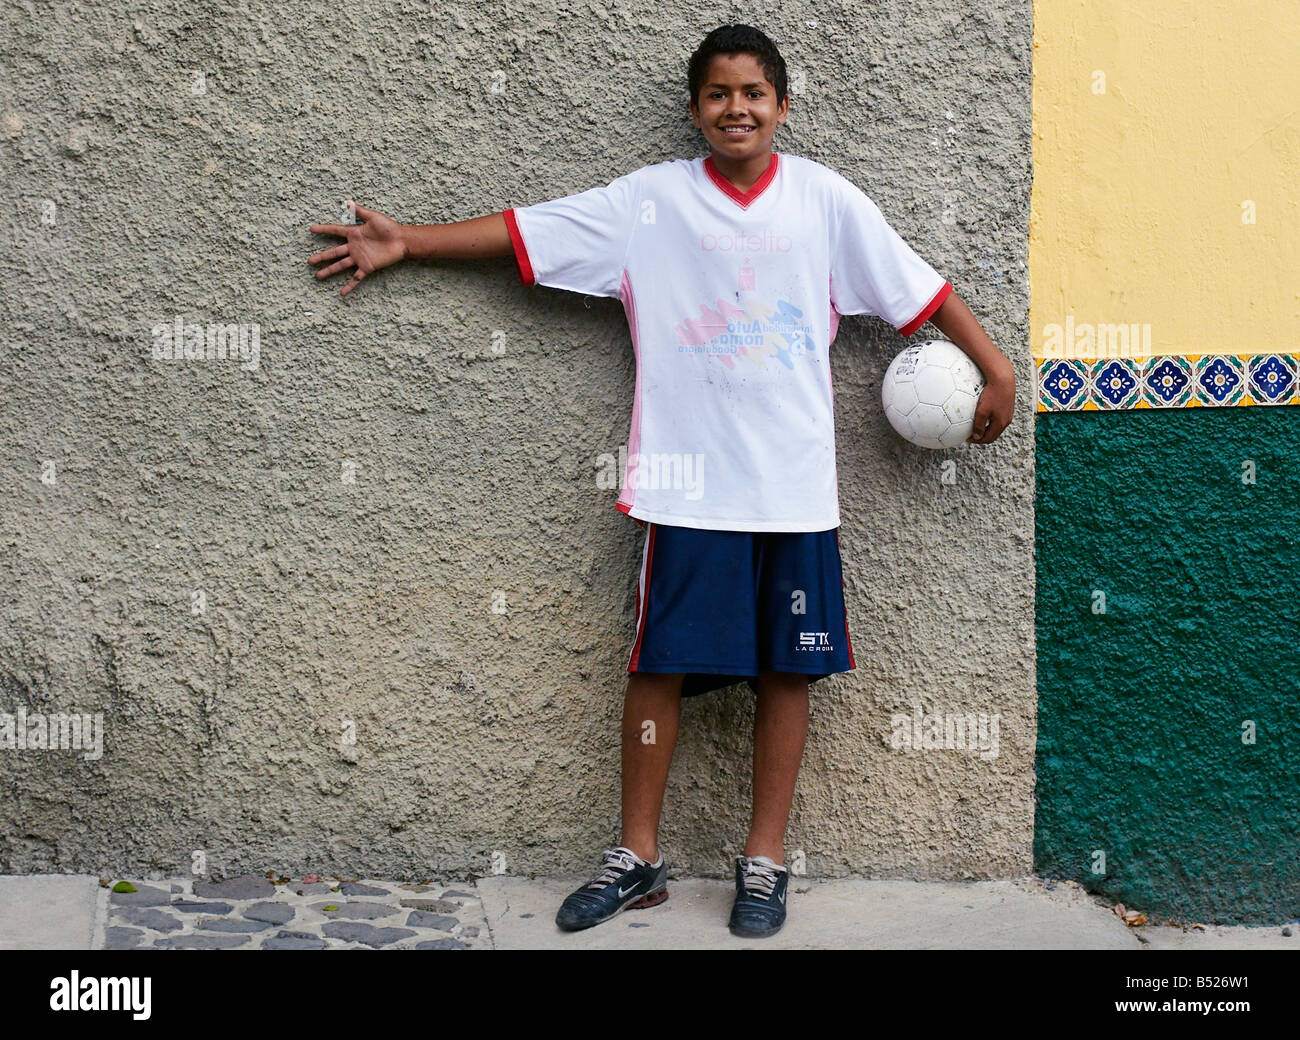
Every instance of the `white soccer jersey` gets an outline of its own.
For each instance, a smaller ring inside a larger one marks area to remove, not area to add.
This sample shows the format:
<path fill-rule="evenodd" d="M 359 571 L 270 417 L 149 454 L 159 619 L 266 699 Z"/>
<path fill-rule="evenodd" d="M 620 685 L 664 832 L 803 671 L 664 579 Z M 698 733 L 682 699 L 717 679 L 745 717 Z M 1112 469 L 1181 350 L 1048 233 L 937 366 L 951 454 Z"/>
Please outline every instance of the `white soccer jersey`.
<path fill-rule="evenodd" d="M 841 315 L 875 314 L 909 335 L 926 322 L 952 288 L 894 232 L 873 202 L 848 180 L 819 162 L 774 152 L 767 170 L 748 192 L 741 192 L 718 172 L 709 156 L 652 164 L 579 194 L 504 211 L 522 282 L 622 300 L 636 357 L 635 390 L 617 508 L 638 520 L 714 530 L 804 532 L 840 526 L 829 349 Z"/>

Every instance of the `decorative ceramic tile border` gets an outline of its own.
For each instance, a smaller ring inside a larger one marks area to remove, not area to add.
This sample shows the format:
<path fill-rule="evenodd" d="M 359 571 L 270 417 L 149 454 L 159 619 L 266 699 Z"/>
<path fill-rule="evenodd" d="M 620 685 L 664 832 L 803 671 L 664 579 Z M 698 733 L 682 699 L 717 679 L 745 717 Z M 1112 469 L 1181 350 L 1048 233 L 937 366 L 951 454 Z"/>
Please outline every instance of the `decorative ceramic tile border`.
<path fill-rule="evenodd" d="M 1116 359 L 1036 359 L 1039 383 L 1038 411 L 1119 410 L 1142 408 L 1217 407 L 1257 405 L 1300 405 L 1300 353 L 1254 355 L 1177 355 Z"/>

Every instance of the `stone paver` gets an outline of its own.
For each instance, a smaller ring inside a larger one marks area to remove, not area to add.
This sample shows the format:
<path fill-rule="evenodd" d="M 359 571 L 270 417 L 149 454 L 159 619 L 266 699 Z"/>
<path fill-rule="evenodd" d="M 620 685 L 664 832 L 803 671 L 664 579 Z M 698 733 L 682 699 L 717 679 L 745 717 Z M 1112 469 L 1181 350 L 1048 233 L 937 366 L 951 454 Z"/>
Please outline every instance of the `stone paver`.
<path fill-rule="evenodd" d="M 228 949 L 238 947 L 249 943 L 249 935 L 228 935 L 216 934 L 200 935 L 194 934 L 161 939 L 154 943 L 154 949 Z"/>
<path fill-rule="evenodd" d="M 228 914 L 232 908 L 229 903 L 191 901 L 192 900 L 176 900 L 169 904 L 170 908 L 178 912 L 191 913 L 202 913 L 214 915 Z"/>
<path fill-rule="evenodd" d="M 105 949 L 116 950 L 132 949 L 136 947 L 144 933 L 141 929 L 116 926 L 111 926 L 106 929 L 105 944 Z"/>
<path fill-rule="evenodd" d="M 271 927 L 270 923 L 262 921 L 251 921 L 239 918 L 231 919 L 220 918 L 205 921 L 200 926 L 201 930 L 232 933 L 252 933 L 265 931 Z"/>
<path fill-rule="evenodd" d="M 155 887 L 142 883 L 132 883 L 136 891 L 110 891 L 109 900 L 113 906 L 147 906 L 166 905 L 171 902 L 172 896 L 168 890 Z"/>
<path fill-rule="evenodd" d="M 184 926 L 178 918 L 152 906 L 147 907 L 113 907 L 110 911 L 110 921 L 114 924 L 123 923 L 166 932 L 180 931 Z"/>
<path fill-rule="evenodd" d="M 312 904 L 312 909 L 327 915 L 328 919 L 365 920 L 374 920 L 392 916 L 401 910 L 400 906 L 368 901 L 360 901 L 354 902 L 342 900 L 335 903 L 319 902 Z M 331 907 L 336 908 L 331 910 L 326 908 Z"/>
<path fill-rule="evenodd" d="M 282 903 L 260 902 L 244 910 L 243 916 L 249 920 L 266 922 L 272 924 L 281 925 L 286 923 L 294 917 L 296 911 L 293 907 Z"/>
<path fill-rule="evenodd" d="M 432 928 L 441 931 L 449 931 L 459 923 L 454 916 L 436 914 L 418 910 L 412 910 L 406 920 L 407 926 Z"/>
<path fill-rule="evenodd" d="M 340 885 L 341 894 L 351 896 L 377 896 L 386 897 L 391 894 L 391 890 L 387 888 L 355 882 L 345 882 Z"/>
<path fill-rule="evenodd" d="M 274 894 L 275 886 L 267 878 L 254 875 L 245 875 L 219 881 L 199 881 L 194 883 L 194 895 L 207 898 L 240 900 L 254 898 L 265 898 Z"/>
<path fill-rule="evenodd" d="M 392 927 L 378 927 L 358 921 L 327 922 L 322 929 L 325 936 L 364 944 L 373 948 L 378 948 L 391 945 L 403 939 L 415 936 L 416 932 L 408 928 Z"/>
<path fill-rule="evenodd" d="M 311 950 L 328 948 L 328 941 L 308 933 L 281 931 L 275 937 L 265 940 L 261 945 L 260 949 L 285 950 Z"/>
<path fill-rule="evenodd" d="M 414 895 L 410 896 L 402 896 L 399 901 L 401 906 L 441 914 L 449 913 L 454 914 L 458 911 L 460 905 L 457 901 L 440 897 L 425 895 Z"/>

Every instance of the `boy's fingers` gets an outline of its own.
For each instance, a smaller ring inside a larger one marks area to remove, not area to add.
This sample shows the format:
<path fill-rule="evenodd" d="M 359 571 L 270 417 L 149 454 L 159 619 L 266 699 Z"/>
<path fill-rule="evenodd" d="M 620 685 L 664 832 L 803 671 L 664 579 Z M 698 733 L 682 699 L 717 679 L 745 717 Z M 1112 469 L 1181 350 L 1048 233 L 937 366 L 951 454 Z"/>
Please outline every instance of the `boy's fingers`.
<path fill-rule="evenodd" d="M 351 256 L 348 256 L 326 268 L 316 271 L 316 278 L 322 279 L 339 272 L 355 266 L 355 262 Z"/>
<path fill-rule="evenodd" d="M 348 255 L 349 249 L 349 244 L 343 244 L 320 252 L 308 258 L 308 263 L 313 264 L 336 258 L 342 256 Z"/>
<path fill-rule="evenodd" d="M 364 220 L 369 220 L 376 216 L 376 213 L 348 199 L 348 204 L 356 216 Z"/>
<path fill-rule="evenodd" d="M 332 224 L 314 224 L 309 227 L 310 232 L 328 234 L 345 237 L 349 226 Z M 350 226 L 355 228 L 355 225 Z"/>
<path fill-rule="evenodd" d="M 987 427 L 977 436 L 972 434 L 972 440 L 976 443 L 986 444 L 995 441 L 1008 426 L 1010 421 L 1004 421 L 996 416 L 990 416 Z"/>
<path fill-rule="evenodd" d="M 341 295 L 345 296 L 355 288 L 365 277 L 365 272 L 359 269 L 355 273 L 350 281 L 345 285 L 341 291 Z"/>

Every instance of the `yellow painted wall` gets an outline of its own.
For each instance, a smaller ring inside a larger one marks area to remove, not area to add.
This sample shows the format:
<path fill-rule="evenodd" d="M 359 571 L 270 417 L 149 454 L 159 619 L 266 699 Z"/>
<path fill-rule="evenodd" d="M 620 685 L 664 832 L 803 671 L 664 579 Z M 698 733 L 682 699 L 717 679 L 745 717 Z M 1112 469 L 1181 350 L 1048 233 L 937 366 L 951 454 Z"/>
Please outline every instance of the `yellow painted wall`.
<path fill-rule="evenodd" d="M 1296 197 L 1300 190 L 1300 0 L 1036 0 L 1033 107 L 1034 153 L 1030 254 L 1032 348 L 1035 357 L 1300 352 L 1300 227 Z M 1099 349 L 1080 351 L 1090 329 L 1106 341 Z M 1133 348 L 1124 351 L 1118 326 L 1124 326 Z M 1254 224 L 1243 222 L 1247 202 L 1254 204 Z M 1140 347 L 1144 330 L 1151 348 Z"/>

